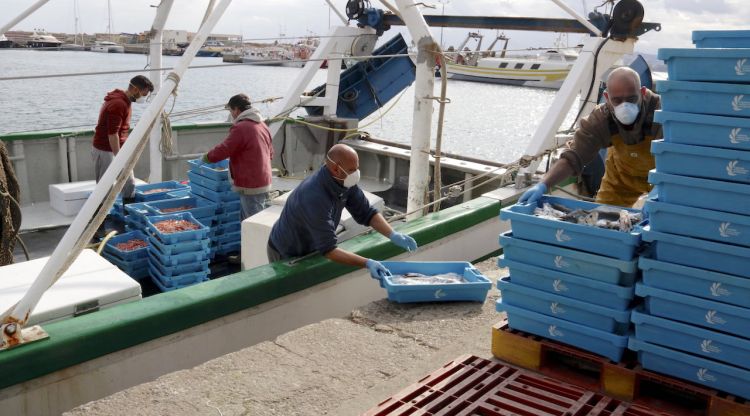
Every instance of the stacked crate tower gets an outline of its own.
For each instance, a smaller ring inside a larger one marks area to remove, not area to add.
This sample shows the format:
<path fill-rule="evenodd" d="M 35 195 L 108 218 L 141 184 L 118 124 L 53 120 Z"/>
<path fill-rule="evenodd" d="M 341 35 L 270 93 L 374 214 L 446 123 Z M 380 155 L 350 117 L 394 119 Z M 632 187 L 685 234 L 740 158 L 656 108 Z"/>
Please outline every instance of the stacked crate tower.
<path fill-rule="evenodd" d="M 518 204 L 501 210 L 501 219 L 511 221 L 513 231 L 499 236 L 504 255 L 499 264 L 510 269 L 510 276 L 497 282 L 503 298 L 497 302 L 497 310 L 507 312 L 509 328 L 551 339 L 601 355 L 615 361 L 619 361 L 627 345 L 634 288 L 638 273 L 636 252 L 640 244 L 640 233 L 598 228 L 590 225 L 569 223 L 535 216 L 533 211 L 538 206 Z M 596 208 L 597 204 L 546 196 L 538 203 L 541 208 L 546 203 L 564 206 L 571 210 Z M 514 344 L 502 348 L 515 349 Z"/>
<path fill-rule="evenodd" d="M 650 225 L 643 235 L 644 240 L 651 243 L 650 254 L 639 259 L 644 280 L 636 286 L 636 294 L 644 299 L 644 307 L 631 315 L 636 331 L 629 343 L 630 348 L 637 351 L 642 367 L 750 399 L 750 48 L 750 31 L 703 31 L 692 33 L 696 49 L 661 49 L 658 56 L 668 64 L 669 81 L 657 82 L 657 90 L 662 96 L 662 109 L 655 118 L 663 125 L 664 139 L 651 144 L 657 168 L 648 176 L 656 191 L 646 205 Z"/>

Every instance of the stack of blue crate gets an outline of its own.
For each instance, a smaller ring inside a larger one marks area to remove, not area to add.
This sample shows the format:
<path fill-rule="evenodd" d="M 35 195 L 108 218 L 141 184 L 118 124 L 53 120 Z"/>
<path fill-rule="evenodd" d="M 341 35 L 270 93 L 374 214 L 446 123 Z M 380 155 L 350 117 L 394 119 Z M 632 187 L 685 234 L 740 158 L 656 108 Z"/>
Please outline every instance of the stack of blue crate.
<path fill-rule="evenodd" d="M 148 255 L 149 268 L 153 282 L 163 291 L 173 290 L 208 280 L 209 272 L 209 228 L 196 220 L 191 213 L 184 212 L 168 215 L 147 217 L 150 245 Z M 195 224 L 196 229 L 183 231 L 166 233 L 159 230 L 159 224 L 166 221 L 185 221 Z"/>
<path fill-rule="evenodd" d="M 189 187 L 176 181 L 167 181 L 158 183 L 137 185 L 135 198 L 136 202 L 124 205 L 122 198 L 118 196 L 109 213 L 110 218 L 122 224 L 126 231 L 139 231 L 146 232 L 147 224 L 145 217 L 154 214 L 145 205 L 146 202 L 171 199 L 180 196 L 179 192 L 189 192 Z"/>
<path fill-rule="evenodd" d="M 642 238 L 652 243 L 650 255 L 639 259 L 644 281 L 636 286 L 636 294 L 645 299 L 643 310 L 633 311 L 632 320 L 635 325 L 635 336 L 630 339 L 630 348 L 639 352 L 639 358 L 644 368 L 681 378 L 750 399 L 750 31 L 703 31 L 692 34 L 698 49 L 661 49 L 658 56 L 668 64 L 669 80 L 657 83 L 657 89 L 662 95 L 663 111 L 657 113 L 655 120 L 663 124 L 664 140 L 652 143 L 657 167 L 648 178 L 655 187 L 655 198 L 647 202 L 650 225 Z"/>
<path fill-rule="evenodd" d="M 501 210 L 500 219 L 510 220 L 513 231 L 499 236 L 504 255 L 499 262 L 500 266 L 510 268 L 510 277 L 497 281 L 503 298 L 497 302 L 497 311 L 506 311 L 511 328 L 558 341 L 619 361 L 627 345 L 631 308 L 638 271 L 636 251 L 640 244 L 640 235 L 637 231 L 627 232 L 597 228 L 593 226 L 557 221 L 534 216 L 535 205 L 518 204 Z M 596 208 L 597 204 L 552 197 L 543 197 L 538 206 L 548 203 L 565 206 L 572 210 Z"/>
<path fill-rule="evenodd" d="M 204 163 L 199 160 L 192 160 L 188 162 L 191 167 L 188 174 L 192 194 L 197 197 L 216 204 L 216 216 L 214 222 L 211 226 L 211 256 L 217 255 L 225 255 L 240 251 L 241 231 L 241 222 L 239 194 L 233 191 L 229 177 L 228 164 L 227 160 L 213 164 Z"/>
<path fill-rule="evenodd" d="M 148 251 L 148 237 L 140 231 L 134 231 L 118 235 L 108 240 L 102 252 L 102 256 L 131 277 L 136 280 L 140 280 L 149 276 Z M 133 240 L 139 240 L 145 243 L 146 247 L 125 250 L 118 248 L 118 244 L 130 242 Z"/>

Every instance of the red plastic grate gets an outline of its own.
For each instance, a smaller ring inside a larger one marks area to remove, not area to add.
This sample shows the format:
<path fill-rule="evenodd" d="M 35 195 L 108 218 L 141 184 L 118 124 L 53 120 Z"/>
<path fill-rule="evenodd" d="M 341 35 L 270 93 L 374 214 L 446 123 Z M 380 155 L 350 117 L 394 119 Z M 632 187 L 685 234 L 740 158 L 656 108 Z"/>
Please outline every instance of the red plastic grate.
<path fill-rule="evenodd" d="M 366 416 L 426 415 L 443 416 L 659 416 L 666 416 L 670 414 L 628 403 L 495 361 L 491 361 L 472 356 L 465 356 L 451 362 L 365 413 Z"/>

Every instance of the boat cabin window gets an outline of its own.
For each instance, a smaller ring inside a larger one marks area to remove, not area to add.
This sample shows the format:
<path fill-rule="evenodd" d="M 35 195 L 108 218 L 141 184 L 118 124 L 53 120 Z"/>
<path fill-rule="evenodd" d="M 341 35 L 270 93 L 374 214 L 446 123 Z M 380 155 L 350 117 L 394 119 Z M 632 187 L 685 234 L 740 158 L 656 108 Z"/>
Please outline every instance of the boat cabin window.
<path fill-rule="evenodd" d="M 498 68 L 507 68 L 508 64 L 507 62 L 504 62 L 500 64 Z"/>
<path fill-rule="evenodd" d="M 532 71 L 533 70 L 539 69 L 541 65 L 539 64 L 533 64 L 531 67 Z"/>
<path fill-rule="evenodd" d="M 515 69 L 522 69 L 524 66 L 524 64 L 522 63 L 518 63 L 515 65 Z"/>

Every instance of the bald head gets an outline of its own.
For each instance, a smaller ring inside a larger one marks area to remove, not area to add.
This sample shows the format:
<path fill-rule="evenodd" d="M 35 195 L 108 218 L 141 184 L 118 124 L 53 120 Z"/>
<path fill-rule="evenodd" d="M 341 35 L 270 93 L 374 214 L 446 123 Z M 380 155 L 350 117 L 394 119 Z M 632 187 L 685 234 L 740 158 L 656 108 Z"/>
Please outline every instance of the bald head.
<path fill-rule="evenodd" d="M 640 77 L 636 71 L 628 67 L 619 67 L 611 71 L 607 79 L 606 88 L 604 95 L 611 109 L 613 109 L 624 102 L 628 102 L 633 104 L 640 105 L 646 95 L 646 88 L 641 86 Z"/>
<path fill-rule="evenodd" d="M 630 88 L 637 89 L 641 87 L 641 82 L 639 74 L 631 68 L 627 67 L 619 67 L 610 72 L 606 82 L 608 89 L 613 85 L 623 88 Z"/>
<path fill-rule="evenodd" d="M 326 164 L 328 169 L 335 178 L 342 180 L 349 174 L 355 171 L 359 168 L 359 162 L 357 153 L 354 149 L 344 144 L 336 144 L 328 151 Z"/>

